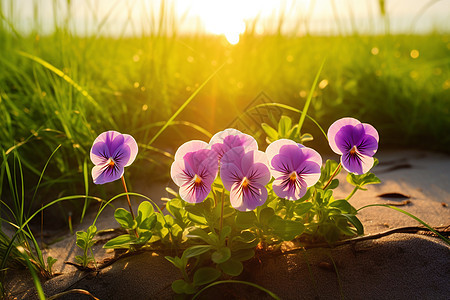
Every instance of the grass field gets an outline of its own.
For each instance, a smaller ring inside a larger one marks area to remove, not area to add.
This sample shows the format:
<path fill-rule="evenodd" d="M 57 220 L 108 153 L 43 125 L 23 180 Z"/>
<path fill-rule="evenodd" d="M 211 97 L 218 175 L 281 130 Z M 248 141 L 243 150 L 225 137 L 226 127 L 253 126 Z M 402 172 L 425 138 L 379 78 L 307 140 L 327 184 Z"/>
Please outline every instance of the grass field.
<path fill-rule="evenodd" d="M 18 30 L 14 19 L 3 13 L 0 28 L 0 146 L 11 161 L 11 152 L 17 151 L 23 164 L 30 194 L 46 161 L 56 147 L 61 144 L 46 172 L 41 188 L 63 195 L 84 191 L 82 170 L 86 160 L 90 170 L 89 151 L 95 136 L 107 129 L 132 134 L 141 146 L 137 164 L 129 171 L 134 175 L 145 175 L 154 180 L 169 177 L 170 154 L 182 143 L 193 138 L 209 141 L 209 136 L 225 127 L 263 92 L 266 102 L 282 103 L 299 109 L 303 107 L 314 77 L 322 61 L 326 61 L 308 114 L 317 120 L 325 129 L 339 117 L 352 116 L 375 126 L 381 134 L 381 150 L 385 147 L 415 147 L 448 152 L 450 148 L 450 34 L 434 33 L 419 35 L 373 35 L 301 36 L 275 34 L 259 35 L 249 28 L 237 45 L 230 45 L 224 37 L 202 34 L 179 35 L 176 30 L 167 30 L 163 22 L 153 27 L 149 34 L 135 37 L 92 35 L 82 37 L 73 34 L 67 23 L 56 25 L 52 34 L 40 35 L 38 27 L 25 35 Z M 204 83 L 206 83 L 173 123 L 155 140 L 155 135 L 180 106 Z M 325 143 L 312 123 L 305 122 L 305 130 L 313 133 L 319 142 L 310 145 L 319 147 Z M 295 119 L 297 114 L 285 111 Z M 217 71 L 210 81 L 205 80 Z"/>

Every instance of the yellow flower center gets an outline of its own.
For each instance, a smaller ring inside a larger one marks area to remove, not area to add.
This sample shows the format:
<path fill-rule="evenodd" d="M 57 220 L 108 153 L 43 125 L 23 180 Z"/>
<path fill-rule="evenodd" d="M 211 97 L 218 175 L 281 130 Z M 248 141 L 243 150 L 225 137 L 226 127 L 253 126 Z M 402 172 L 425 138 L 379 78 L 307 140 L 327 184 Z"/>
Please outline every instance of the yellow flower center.
<path fill-rule="evenodd" d="M 248 177 L 244 177 L 241 184 L 242 184 L 242 188 L 243 186 L 244 188 L 248 186 L 250 183 L 248 179 L 246 178 Z"/>
<path fill-rule="evenodd" d="M 354 146 L 350 151 L 350 155 L 355 155 L 356 153 L 356 146 Z"/>
<path fill-rule="evenodd" d="M 112 167 L 115 165 L 115 162 L 110 158 L 109 157 L 107 164 Z"/>
<path fill-rule="evenodd" d="M 197 184 L 201 183 L 202 180 L 201 177 L 200 177 L 196 174 L 195 173 L 194 180 L 195 184 Z"/>
<path fill-rule="evenodd" d="M 291 181 L 296 181 L 297 177 L 297 174 L 294 170 L 290 175 L 289 177 Z"/>

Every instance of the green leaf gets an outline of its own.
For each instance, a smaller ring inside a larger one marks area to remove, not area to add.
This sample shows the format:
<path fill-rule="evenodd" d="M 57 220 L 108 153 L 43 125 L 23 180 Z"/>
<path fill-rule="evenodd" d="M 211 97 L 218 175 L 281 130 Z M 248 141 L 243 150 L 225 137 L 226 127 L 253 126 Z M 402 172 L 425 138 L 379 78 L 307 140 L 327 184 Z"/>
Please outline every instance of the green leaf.
<path fill-rule="evenodd" d="M 193 294 L 197 291 L 196 290 L 193 285 L 189 283 L 182 279 L 181 279 L 173 281 L 171 286 L 173 291 L 178 294 Z"/>
<path fill-rule="evenodd" d="M 97 231 L 97 229 L 95 225 L 92 225 L 88 227 L 87 234 L 88 239 L 91 240 L 95 235 Z"/>
<path fill-rule="evenodd" d="M 175 267 L 181 270 L 182 270 L 186 267 L 185 266 L 182 261 L 178 256 L 173 257 L 169 256 L 165 256 L 165 259 L 172 263 Z"/>
<path fill-rule="evenodd" d="M 348 173 L 347 177 L 347 181 L 351 184 L 361 189 L 366 185 L 371 184 L 376 184 L 381 183 L 380 179 L 372 173 L 368 173 L 360 175 L 356 175 L 352 173 Z"/>
<path fill-rule="evenodd" d="M 243 229 L 253 227 L 257 221 L 256 215 L 254 211 L 250 211 L 246 212 L 237 211 L 235 218 L 235 222 L 238 227 Z"/>
<path fill-rule="evenodd" d="M 250 259 L 254 257 L 255 253 L 256 252 L 252 249 L 243 249 L 232 253 L 232 259 L 239 261 L 245 261 Z"/>
<path fill-rule="evenodd" d="M 329 189 L 334 189 L 338 187 L 339 185 L 339 180 L 337 179 L 333 179 L 330 183 L 328 187 L 326 188 Z"/>
<path fill-rule="evenodd" d="M 144 201 L 139 205 L 138 210 L 138 217 L 141 216 L 141 220 L 144 220 L 154 214 L 154 208 L 152 204 L 148 201 Z"/>
<path fill-rule="evenodd" d="M 195 227 L 191 227 L 189 228 L 188 229 L 188 233 L 186 236 L 186 237 L 191 238 L 199 238 L 211 245 L 215 244 L 213 239 L 203 230 L 199 228 Z"/>
<path fill-rule="evenodd" d="M 231 231 L 231 227 L 227 225 L 223 227 L 221 232 L 220 233 L 219 238 L 219 242 L 220 244 L 224 244 L 227 237 L 230 235 Z"/>
<path fill-rule="evenodd" d="M 242 249 L 246 249 L 253 248 L 257 245 L 259 241 L 256 235 L 250 231 L 242 231 L 240 235 L 233 237 L 232 242 L 232 249 L 233 251 L 237 251 Z"/>
<path fill-rule="evenodd" d="M 273 229 L 273 233 L 280 237 L 281 239 L 285 241 L 289 241 L 293 239 L 304 231 L 305 227 L 303 223 L 301 222 L 294 221 L 290 220 L 285 220 L 280 217 L 275 215 L 271 219 L 269 223 L 269 224 Z"/>
<path fill-rule="evenodd" d="M 261 209 L 259 216 L 259 222 L 264 225 L 267 225 L 269 221 L 274 215 L 274 209 L 269 207 L 268 207 Z"/>
<path fill-rule="evenodd" d="M 363 235 L 364 233 L 364 228 L 362 224 L 358 218 L 354 215 L 347 214 L 343 214 L 344 217 L 354 226 L 357 231 L 358 236 L 359 235 Z"/>
<path fill-rule="evenodd" d="M 377 184 L 381 182 L 380 179 L 375 176 L 376 175 L 372 173 L 368 173 L 361 175 L 356 175 L 350 172 L 347 176 L 347 181 L 353 185 L 356 186 L 361 187 L 368 184 Z"/>
<path fill-rule="evenodd" d="M 211 245 L 196 245 L 191 247 L 190 247 L 185 250 L 182 255 L 182 258 L 186 258 L 187 259 L 189 258 L 198 256 L 204 253 L 209 251 L 212 247 Z"/>
<path fill-rule="evenodd" d="M 313 136 L 311 134 L 307 133 L 303 134 L 302 134 L 299 140 L 300 144 L 304 144 L 305 143 L 313 140 Z"/>
<path fill-rule="evenodd" d="M 234 259 L 230 259 L 225 262 L 218 265 L 222 270 L 225 273 L 232 276 L 236 276 L 240 275 L 243 270 L 243 264 L 239 261 Z"/>
<path fill-rule="evenodd" d="M 278 140 L 278 132 L 273 128 L 267 124 L 266 123 L 262 123 L 261 126 L 264 131 L 267 135 L 269 141 L 272 142 L 276 140 Z"/>
<path fill-rule="evenodd" d="M 214 263 L 218 264 L 223 263 L 228 260 L 231 256 L 231 252 L 230 248 L 226 247 L 224 247 L 212 253 L 211 258 Z"/>
<path fill-rule="evenodd" d="M 135 242 L 135 244 L 142 245 L 146 243 L 151 239 L 152 235 L 153 235 L 151 231 L 141 231 L 140 230 L 139 235 L 138 239 Z"/>
<path fill-rule="evenodd" d="M 178 197 L 178 193 L 173 190 L 172 188 L 168 187 L 165 188 L 165 189 L 167 192 L 175 197 Z"/>
<path fill-rule="evenodd" d="M 318 182 L 315 186 L 318 188 L 322 188 L 328 181 L 336 170 L 338 165 L 338 163 L 336 161 L 332 160 L 327 160 L 325 164 L 325 165 L 322 166 L 321 170 L 321 174 L 320 178 Z M 336 174 L 337 176 L 340 172 L 340 169 Z"/>
<path fill-rule="evenodd" d="M 346 200 L 344 199 L 340 199 L 342 200 L 336 200 L 329 203 L 329 207 L 333 207 L 339 209 L 342 213 L 349 214 L 353 214 L 353 215 L 357 213 L 356 209 Z"/>
<path fill-rule="evenodd" d="M 199 286 L 210 283 L 210 282 L 214 281 L 219 278 L 221 274 L 220 270 L 214 268 L 208 267 L 202 267 L 204 268 L 200 268 L 194 273 L 193 282 L 194 286 Z"/>
<path fill-rule="evenodd" d="M 314 205 L 310 202 L 303 202 L 305 203 L 300 203 L 296 205 L 294 209 L 294 213 L 298 216 L 301 216 L 310 211 L 310 210 L 313 206 Z"/>
<path fill-rule="evenodd" d="M 131 230 L 135 228 L 137 224 L 135 220 L 133 220 L 131 213 L 126 210 L 122 208 L 117 208 L 114 214 L 114 216 L 116 220 L 123 228 Z"/>
<path fill-rule="evenodd" d="M 130 248 L 130 245 L 135 243 L 136 241 L 136 237 L 130 234 L 124 234 L 110 240 L 103 246 L 103 248 L 110 249 L 126 248 L 126 249 Z"/>
<path fill-rule="evenodd" d="M 289 138 L 289 134 L 291 130 L 292 126 L 292 120 L 288 116 L 282 115 L 278 123 L 278 139 L 283 138 Z"/>
<path fill-rule="evenodd" d="M 190 212 L 188 212 L 187 215 L 187 217 L 189 220 L 197 225 L 208 225 L 208 223 L 205 217 L 194 214 Z"/>
<path fill-rule="evenodd" d="M 149 231 L 151 230 L 155 227 L 157 219 L 156 213 L 146 218 L 142 221 L 139 220 L 140 218 L 139 216 L 137 219 L 141 222 L 138 222 L 138 226 L 139 232 L 140 233 L 144 231 Z"/>
<path fill-rule="evenodd" d="M 48 257 L 47 258 L 47 262 L 48 270 L 50 270 L 51 272 L 52 267 L 57 260 L 57 259 L 54 258 L 50 256 Z"/>

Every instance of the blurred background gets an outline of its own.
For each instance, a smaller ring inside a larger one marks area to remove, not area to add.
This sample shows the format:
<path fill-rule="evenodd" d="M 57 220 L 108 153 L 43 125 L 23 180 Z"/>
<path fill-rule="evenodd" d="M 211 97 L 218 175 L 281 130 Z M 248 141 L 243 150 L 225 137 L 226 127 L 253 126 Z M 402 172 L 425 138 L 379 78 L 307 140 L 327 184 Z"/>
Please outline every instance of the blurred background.
<path fill-rule="evenodd" d="M 173 152 L 184 142 L 193 139 L 209 140 L 212 134 L 233 125 L 244 131 L 260 132 L 259 119 L 250 117 L 253 123 L 241 122 L 258 104 L 278 103 L 302 110 L 322 61 L 326 59 L 308 114 L 326 130 L 339 117 L 352 116 L 375 126 L 380 132 L 380 150 L 405 147 L 450 152 L 450 0 L 332 0 L 268 1 L 246 0 L 235 1 L 179 0 L 1 0 L 0 10 L 0 144 L 3 154 L 0 193 L 2 200 L 10 198 L 8 178 L 24 187 L 26 198 L 33 194 L 40 176 L 39 205 L 64 195 L 83 194 L 88 186 L 89 193 L 105 196 L 120 190 L 120 184 L 94 186 L 90 177 L 85 181 L 84 173 L 90 174 L 89 152 L 94 138 L 103 131 L 113 130 L 134 135 L 140 146 L 137 162 L 125 172 L 129 183 L 168 181 Z M 276 107 L 256 112 L 266 122 L 275 123 L 282 114 L 298 122 L 299 114 L 291 109 Z M 315 139 L 307 145 L 327 153 L 328 144 L 313 122 L 306 120 L 302 132 L 312 133 Z M 70 209 L 60 208 L 60 217 L 66 221 L 72 210 L 75 216 L 82 206 L 79 201 L 71 204 Z M 159 136 L 159 131 L 182 105 L 187 105 Z M 62 145 L 54 154 L 44 173 L 43 167 L 58 145 Z M 266 145 L 261 134 L 260 149 L 265 150 Z"/>

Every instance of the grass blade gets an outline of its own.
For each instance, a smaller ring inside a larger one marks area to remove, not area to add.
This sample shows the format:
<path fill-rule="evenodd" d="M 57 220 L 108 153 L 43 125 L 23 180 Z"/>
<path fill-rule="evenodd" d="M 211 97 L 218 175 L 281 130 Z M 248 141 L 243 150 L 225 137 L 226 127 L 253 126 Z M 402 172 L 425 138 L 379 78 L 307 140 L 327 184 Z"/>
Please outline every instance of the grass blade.
<path fill-rule="evenodd" d="M 317 85 L 319 77 L 321 73 L 326 60 L 326 57 L 322 62 L 320 67 L 316 75 L 312 85 L 308 96 L 306 101 L 301 115 L 299 121 L 297 131 L 297 135 L 300 135 L 301 129 L 303 124 L 311 101 L 313 96 L 314 91 Z"/>
<path fill-rule="evenodd" d="M 33 279 L 34 284 L 36 288 L 38 296 L 40 300 L 44 300 L 46 299 L 45 296 L 43 289 L 38 276 L 31 263 L 27 256 L 23 247 L 19 246 L 17 248 L 21 254 L 30 272 Z"/>
<path fill-rule="evenodd" d="M 277 295 L 269 290 L 254 283 L 250 282 L 235 280 L 225 280 L 221 281 L 217 281 L 210 284 L 203 288 L 192 297 L 192 300 L 197 299 L 202 292 L 209 288 L 220 284 L 233 283 L 248 285 L 260 290 L 266 293 L 274 299 L 279 300 L 281 300 Z"/>
<path fill-rule="evenodd" d="M 222 68 L 225 64 L 226 63 L 224 63 L 205 80 L 194 92 L 178 109 L 169 119 L 164 125 L 153 137 L 147 145 L 150 146 L 159 136 L 171 123 L 184 109 L 204 87 Z"/>
<path fill-rule="evenodd" d="M 449 245 L 450 245 L 450 240 L 442 235 L 431 227 L 431 226 L 426 223 L 419 218 L 397 207 L 385 204 L 370 204 L 372 205 L 367 205 L 360 208 L 356 211 L 359 211 L 365 208 L 372 207 L 386 207 L 400 212 L 412 218 L 417 221 L 423 225 L 431 231 L 438 236 L 445 242 Z"/>
<path fill-rule="evenodd" d="M 89 187 L 88 175 L 87 164 L 87 159 L 85 158 L 83 165 L 83 173 L 85 189 L 85 194 L 86 198 L 85 199 L 81 217 L 80 223 L 82 223 L 88 205 L 88 201 Z"/>

